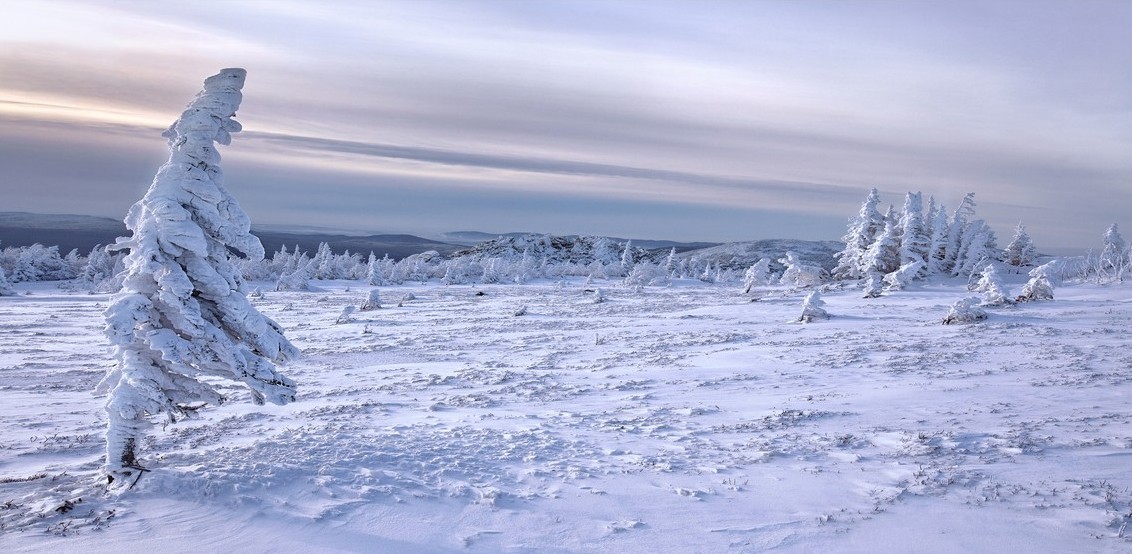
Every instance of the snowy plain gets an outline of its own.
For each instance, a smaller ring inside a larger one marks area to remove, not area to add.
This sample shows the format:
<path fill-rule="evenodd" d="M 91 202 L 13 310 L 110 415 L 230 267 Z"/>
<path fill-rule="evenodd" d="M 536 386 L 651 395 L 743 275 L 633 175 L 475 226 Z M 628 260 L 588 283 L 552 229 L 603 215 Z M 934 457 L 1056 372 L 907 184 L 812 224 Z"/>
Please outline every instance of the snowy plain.
<path fill-rule="evenodd" d="M 271 292 L 267 282 L 255 307 L 281 324 L 304 357 L 282 369 L 300 385 L 297 402 L 284 406 L 252 406 L 245 389 L 224 384 L 233 401 L 201 409 L 197 419 L 154 428 L 141 454 L 150 471 L 124 496 L 105 497 L 94 482 L 103 457 L 104 399 L 90 393 L 113 360 L 101 329 L 108 296 L 61 289 L 54 283 L 17 284 L 17 296 L 0 298 L 0 551 L 126 551 L 643 552 L 1132 552 L 1132 283 L 1057 287 L 1054 300 L 989 309 L 989 320 L 967 325 L 940 325 L 952 303 L 968 295 L 965 280 L 936 281 L 870 300 L 849 287 L 823 293 L 831 320 L 797 324 L 804 292 L 770 287 L 745 296 L 734 287 L 679 280 L 664 288 L 570 281 L 516 285 L 446 286 L 435 283 L 381 287 L 383 309 L 353 313 L 351 322 L 335 323 L 344 306 L 362 304 L 370 288 L 353 281 L 316 281 L 316 292 Z M 1014 275 L 1007 280 L 1015 294 L 1026 278 Z"/>

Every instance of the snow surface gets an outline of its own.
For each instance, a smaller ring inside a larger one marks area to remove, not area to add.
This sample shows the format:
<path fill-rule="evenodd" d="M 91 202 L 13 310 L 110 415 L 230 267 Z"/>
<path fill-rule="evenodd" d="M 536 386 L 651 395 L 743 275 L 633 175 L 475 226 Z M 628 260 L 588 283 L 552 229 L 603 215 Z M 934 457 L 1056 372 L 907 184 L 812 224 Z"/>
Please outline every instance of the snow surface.
<path fill-rule="evenodd" d="M 62 550 L 92 552 L 150 551 L 625 552 L 1127 552 L 1132 549 L 1132 355 L 1132 285 L 1065 285 L 1054 290 L 1055 300 L 988 309 L 989 319 L 969 325 L 941 325 L 950 305 L 969 294 L 965 279 L 925 285 L 869 300 L 853 289 L 822 291 L 830 319 L 799 325 L 804 290 L 757 289 L 754 298 L 731 288 L 677 280 L 668 288 L 603 286 L 604 303 L 580 281 L 524 285 L 381 287 L 384 308 L 352 314 L 349 323 L 334 323 L 345 306 L 363 304 L 370 290 L 354 281 L 320 282 L 318 292 L 265 292 L 254 306 L 280 323 L 304 355 L 285 369 L 299 385 L 298 399 L 287 406 L 253 406 L 240 384 L 216 383 L 233 401 L 199 410 L 199 419 L 155 429 L 140 453 L 149 470 L 132 491 L 107 498 L 92 482 L 103 460 L 104 400 L 89 393 L 113 361 L 100 328 L 108 297 L 66 292 L 49 283 L 17 283 L 17 296 L 0 298 L 0 549 L 6 552 Z M 1006 286 L 1018 291 L 1025 277 L 1006 275 Z"/>

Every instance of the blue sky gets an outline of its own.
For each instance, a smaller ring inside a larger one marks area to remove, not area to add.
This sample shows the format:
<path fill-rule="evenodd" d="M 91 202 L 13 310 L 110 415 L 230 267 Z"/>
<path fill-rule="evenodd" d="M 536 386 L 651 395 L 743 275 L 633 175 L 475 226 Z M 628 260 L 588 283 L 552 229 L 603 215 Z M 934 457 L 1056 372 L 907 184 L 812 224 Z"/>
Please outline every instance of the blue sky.
<path fill-rule="evenodd" d="M 1132 228 L 1132 3 L 1126 0 L 1006 1 L 640 1 L 102 2 L 24 2 L 8 5 L 0 29 L 0 210 L 121 216 L 142 194 L 168 152 L 159 132 L 176 118 L 206 77 L 223 67 L 245 67 L 249 72 L 239 117 L 246 130 L 222 150 L 228 186 L 256 222 L 430 235 L 455 230 L 584 233 L 683 240 L 838 239 L 871 186 L 898 207 L 906 190 L 921 190 L 953 209 L 965 192 L 976 192 L 979 212 L 1007 243 L 1016 222 L 1024 221 L 1040 248 L 1093 247 L 1109 222 Z"/>

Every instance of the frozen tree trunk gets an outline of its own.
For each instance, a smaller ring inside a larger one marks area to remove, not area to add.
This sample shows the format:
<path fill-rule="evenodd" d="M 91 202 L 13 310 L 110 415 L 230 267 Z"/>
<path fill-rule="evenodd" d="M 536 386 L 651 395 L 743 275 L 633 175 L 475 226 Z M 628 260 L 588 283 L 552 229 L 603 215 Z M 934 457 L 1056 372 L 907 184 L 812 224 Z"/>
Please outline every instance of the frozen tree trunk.
<path fill-rule="evenodd" d="M 206 80 L 204 88 L 164 135 L 169 140 L 170 158 L 158 171 L 146 195 L 131 208 L 124 222 L 133 235 L 115 245 L 120 249 L 128 248 L 122 286 L 105 313 L 106 333 L 115 348 L 116 363 L 98 387 L 109 392 L 107 442 L 105 473 L 111 486 L 132 484 L 143 469 L 139 462 L 139 448 L 151 417 L 162 413 L 169 422 L 186 415 L 207 403 L 222 403 L 226 398 L 200 377 L 213 376 L 244 382 L 256 403 L 286 404 L 296 397 L 295 383 L 277 371 L 275 364 L 295 358 L 299 351 L 284 337 L 281 326 L 258 312 L 245 297 L 242 279 L 229 257 L 232 249 L 255 261 L 265 255 L 260 241 L 250 233 L 250 220 L 224 186 L 215 143 L 228 144 L 232 133 L 242 128 L 233 118 L 241 100 L 245 70 L 226 69 Z"/>

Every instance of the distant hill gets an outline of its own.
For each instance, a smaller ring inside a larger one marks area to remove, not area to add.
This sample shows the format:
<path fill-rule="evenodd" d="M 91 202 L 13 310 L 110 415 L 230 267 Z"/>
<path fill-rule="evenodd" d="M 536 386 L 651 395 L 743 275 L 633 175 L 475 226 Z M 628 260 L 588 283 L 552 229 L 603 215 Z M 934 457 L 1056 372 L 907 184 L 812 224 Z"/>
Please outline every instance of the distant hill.
<path fill-rule="evenodd" d="M 746 268 L 763 256 L 775 261 L 788 250 L 793 250 L 805 261 L 831 269 L 835 263 L 832 255 L 842 249 L 844 244 L 836 241 L 810 241 L 778 239 L 723 244 L 607 237 L 557 236 L 522 233 L 507 233 L 500 235 L 471 231 L 444 233 L 442 242 L 405 234 L 378 234 L 359 236 L 316 229 L 288 230 L 275 226 L 253 227 L 253 233 L 260 238 L 268 255 L 285 245 L 291 252 L 296 245 L 302 250 L 313 254 L 321 242 L 327 242 L 337 254 L 346 250 L 367 256 L 371 251 L 380 257 L 387 254 L 395 260 L 432 249 L 446 256 L 458 253 L 503 256 L 508 252 L 520 254 L 530 244 L 540 257 L 545 254 L 554 259 L 567 258 L 585 251 L 580 257 L 612 255 L 614 245 L 619 253 L 620 245 L 629 239 L 636 248 L 652 251 L 649 256 L 659 259 L 675 247 L 679 255 L 697 258 L 725 268 Z M 62 255 L 75 248 L 85 255 L 96 245 L 106 245 L 127 234 L 124 224 L 115 219 L 79 215 L 35 214 L 20 212 L 0 212 L 0 248 L 38 243 L 48 246 L 58 246 Z M 590 252 L 596 245 L 601 253 Z"/>
<path fill-rule="evenodd" d="M 85 256 L 94 246 L 110 244 L 128 233 L 123 223 L 115 219 L 86 216 L 13 212 L 0 212 L 0 248 L 11 246 L 26 246 L 37 243 L 49 246 L 58 246 L 63 255 L 75 248 Z M 259 237 L 269 255 L 285 245 L 291 251 L 297 244 L 301 250 L 313 253 L 321 242 L 327 242 L 335 252 L 349 251 L 366 255 L 372 251 L 379 257 L 387 254 L 395 260 L 432 249 L 446 255 L 459 250 L 460 246 L 405 234 L 388 234 L 361 236 L 327 233 L 281 232 L 253 227 L 253 233 Z"/>
<path fill-rule="evenodd" d="M 75 215 L 37 214 L 18 212 L 0 212 L 0 248 L 12 246 L 29 246 L 37 243 L 47 246 L 58 246 L 63 256 L 74 248 L 84 255 L 97 245 L 114 243 L 117 237 L 126 235 L 127 231 L 122 221 L 108 218 Z"/>
<path fill-rule="evenodd" d="M 730 243 L 683 253 L 679 257 L 694 257 L 702 261 L 707 261 L 718 267 L 729 269 L 746 269 L 763 257 L 771 259 L 773 269 L 780 270 L 782 266 L 776 260 L 783 257 L 787 251 L 794 251 L 801 260 L 809 264 L 818 265 L 830 271 L 836 266 L 835 254 L 844 249 L 844 244 L 838 241 L 811 241 L 791 239 L 768 239 L 755 241 Z"/>
<path fill-rule="evenodd" d="M 495 241 L 499 239 L 517 239 L 533 236 L 551 236 L 538 233 L 517 232 L 498 234 L 494 234 L 475 231 L 459 231 L 444 233 L 440 236 L 446 242 L 468 246 L 473 246 L 481 243 Z M 676 248 L 677 252 L 682 252 L 720 245 L 716 242 L 683 242 L 664 240 L 636 239 L 629 239 L 614 237 L 601 237 L 617 243 L 623 243 L 630 240 L 633 246 L 648 250 Z M 574 240 L 583 237 L 579 235 L 566 235 L 558 238 Z"/>

